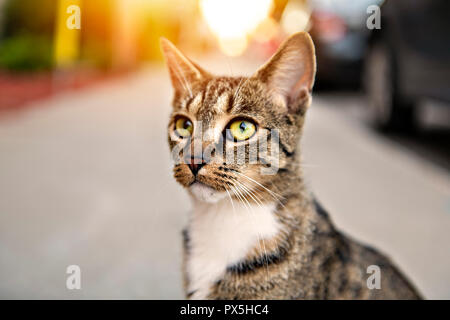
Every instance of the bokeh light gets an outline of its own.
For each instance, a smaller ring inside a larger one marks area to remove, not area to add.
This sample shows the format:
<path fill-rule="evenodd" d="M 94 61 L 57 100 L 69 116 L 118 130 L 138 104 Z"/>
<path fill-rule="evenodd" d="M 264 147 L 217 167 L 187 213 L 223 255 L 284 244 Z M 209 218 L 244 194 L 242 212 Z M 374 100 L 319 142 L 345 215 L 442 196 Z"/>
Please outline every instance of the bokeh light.
<path fill-rule="evenodd" d="M 272 0 L 230 0 L 226 1 L 216 0 L 200 0 L 200 6 L 202 14 L 209 27 L 213 33 L 218 39 L 221 50 L 227 55 L 234 56 L 241 54 L 247 48 L 247 36 L 257 28 L 260 23 L 266 19 L 270 11 L 272 4 Z"/>
<path fill-rule="evenodd" d="M 310 18 L 310 12 L 306 5 L 301 4 L 303 3 L 290 2 L 286 7 L 283 13 L 281 24 L 282 27 L 287 34 L 291 34 L 300 31 L 307 31 L 309 26 Z"/>

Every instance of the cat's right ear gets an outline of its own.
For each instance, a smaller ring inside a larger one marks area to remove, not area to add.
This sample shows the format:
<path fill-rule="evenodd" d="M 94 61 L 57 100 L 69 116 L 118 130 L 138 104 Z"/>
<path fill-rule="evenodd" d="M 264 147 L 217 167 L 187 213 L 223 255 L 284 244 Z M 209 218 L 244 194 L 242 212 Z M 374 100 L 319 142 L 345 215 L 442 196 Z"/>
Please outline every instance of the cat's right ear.
<path fill-rule="evenodd" d="M 289 37 L 267 63 L 260 68 L 255 76 L 261 81 L 266 84 L 269 91 L 276 100 L 282 102 L 287 108 L 288 112 L 300 112 L 308 106 L 314 81 L 316 69 L 316 62 L 314 45 L 311 38 L 307 32 L 299 32 Z"/>
<path fill-rule="evenodd" d="M 160 40 L 161 49 L 165 58 L 167 66 L 169 70 L 171 81 L 176 93 L 180 93 L 191 94 L 191 87 L 194 82 L 199 81 L 209 76 L 209 74 L 182 54 L 170 41 L 162 37 Z"/>

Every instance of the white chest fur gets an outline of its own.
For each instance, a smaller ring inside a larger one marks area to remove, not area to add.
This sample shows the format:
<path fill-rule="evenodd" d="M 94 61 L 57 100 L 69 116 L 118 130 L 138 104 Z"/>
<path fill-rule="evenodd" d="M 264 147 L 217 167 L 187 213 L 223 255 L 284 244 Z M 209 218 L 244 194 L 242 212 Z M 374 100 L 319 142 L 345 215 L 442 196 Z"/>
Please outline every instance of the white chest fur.
<path fill-rule="evenodd" d="M 223 276 L 227 267 L 236 263 L 243 259 L 252 247 L 258 244 L 259 240 L 271 238 L 278 233 L 280 227 L 273 213 L 275 204 L 245 206 L 240 203 L 234 202 L 234 208 L 228 198 L 213 204 L 201 202 L 195 202 L 189 226 L 190 248 L 186 266 L 189 280 L 188 292 L 193 292 L 192 299 L 202 299 L 206 298 L 212 285 Z"/>

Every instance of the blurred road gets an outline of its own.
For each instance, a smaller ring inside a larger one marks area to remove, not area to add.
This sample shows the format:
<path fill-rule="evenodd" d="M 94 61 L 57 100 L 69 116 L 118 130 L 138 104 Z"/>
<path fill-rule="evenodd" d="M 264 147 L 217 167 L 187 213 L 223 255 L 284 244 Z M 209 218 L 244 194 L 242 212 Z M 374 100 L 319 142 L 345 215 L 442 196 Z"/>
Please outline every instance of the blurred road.
<path fill-rule="evenodd" d="M 0 119 L 0 298 L 139 298 L 159 299 L 182 298 L 180 266 L 181 260 L 181 232 L 190 206 L 188 198 L 172 178 L 165 132 L 171 96 L 168 77 L 164 69 L 158 66 L 91 88 L 76 92 L 67 92 L 38 103 L 25 111 Z M 315 98 L 309 114 L 302 146 L 308 180 L 316 195 L 330 212 L 339 227 L 356 238 L 380 248 L 394 259 L 427 298 L 450 298 L 450 182 L 448 168 L 436 164 L 395 140 L 375 133 L 360 120 L 358 113 L 364 101 L 356 95 L 319 94 Z M 80 265 L 82 272 L 82 290 L 66 290 L 66 267 L 73 264 Z M 222 67 L 241 72 L 251 70 L 252 66 Z"/>

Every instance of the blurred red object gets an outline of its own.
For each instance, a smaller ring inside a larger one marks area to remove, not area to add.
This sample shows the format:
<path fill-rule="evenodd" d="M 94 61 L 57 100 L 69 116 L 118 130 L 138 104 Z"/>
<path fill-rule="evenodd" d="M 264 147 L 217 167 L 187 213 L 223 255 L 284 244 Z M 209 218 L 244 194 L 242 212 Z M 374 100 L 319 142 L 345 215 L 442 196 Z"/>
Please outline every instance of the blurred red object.
<path fill-rule="evenodd" d="M 7 74 L 0 74 L 0 111 L 14 109 L 30 101 L 43 98 L 50 95 L 52 91 L 51 75 L 48 73 L 44 73 L 32 75 L 18 75 L 5 73 Z"/>
<path fill-rule="evenodd" d="M 75 71 L 63 74 L 59 74 L 48 72 L 37 73 L 33 74 L 5 73 L 0 72 L 0 113 L 7 111 L 12 111 L 19 110 L 31 105 L 31 102 L 38 100 L 47 98 L 54 94 L 68 90 L 74 90 L 79 89 L 93 85 L 121 75 L 127 71 L 103 72 L 88 70 L 82 71 Z"/>
<path fill-rule="evenodd" d="M 328 42 L 335 42 L 340 40 L 344 38 L 347 31 L 347 26 L 345 21 L 340 17 L 330 12 L 320 11 L 314 11 L 311 16 L 313 28 L 313 32 L 316 34 L 317 38 L 323 41 Z"/>

